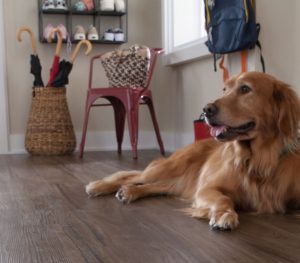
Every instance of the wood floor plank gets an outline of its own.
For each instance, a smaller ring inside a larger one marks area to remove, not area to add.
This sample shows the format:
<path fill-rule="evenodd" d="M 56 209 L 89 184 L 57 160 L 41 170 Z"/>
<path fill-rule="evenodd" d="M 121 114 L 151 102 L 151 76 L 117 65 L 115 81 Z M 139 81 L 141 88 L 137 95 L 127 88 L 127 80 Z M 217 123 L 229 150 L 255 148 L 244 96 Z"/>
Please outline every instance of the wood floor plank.
<path fill-rule="evenodd" d="M 7 263 L 58 263 L 82 263 L 86 262 L 123 263 L 165 263 L 238 262 L 300 262 L 300 216 L 298 212 L 281 215 L 259 215 L 240 213 L 240 225 L 237 230 L 230 232 L 211 231 L 207 221 L 190 218 L 179 210 L 189 205 L 177 199 L 162 197 L 143 199 L 129 205 L 122 205 L 112 195 L 89 200 L 83 186 L 90 181 L 98 179 L 119 170 L 142 169 L 152 160 L 160 157 L 158 151 L 141 151 L 139 160 L 133 160 L 130 152 L 125 152 L 120 156 L 115 152 L 86 153 L 84 159 L 79 159 L 77 155 L 61 157 L 35 157 L 23 155 L 0 156 L 0 263 Z"/>

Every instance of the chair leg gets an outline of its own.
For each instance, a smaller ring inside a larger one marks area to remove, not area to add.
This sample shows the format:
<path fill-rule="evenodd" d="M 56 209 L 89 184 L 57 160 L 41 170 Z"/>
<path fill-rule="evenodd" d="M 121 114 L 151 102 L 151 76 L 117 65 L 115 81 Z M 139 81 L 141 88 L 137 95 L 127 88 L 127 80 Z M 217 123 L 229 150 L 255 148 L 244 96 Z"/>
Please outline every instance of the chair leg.
<path fill-rule="evenodd" d="M 164 155 L 165 155 L 165 151 L 162 139 L 161 138 L 160 132 L 158 124 L 156 117 L 156 116 L 153 103 L 151 98 L 145 98 L 144 100 L 148 106 L 151 116 L 152 120 L 156 135 L 157 139 L 160 149 L 161 154 Z"/>
<path fill-rule="evenodd" d="M 116 131 L 116 135 L 118 146 L 118 154 L 121 154 L 122 150 L 122 145 L 124 134 L 125 123 L 126 113 L 124 105 L 118 100 L 113 100 L 109 99 L 112 104 L 114 110 L 115 120 Z"/>
<path fill-rule="evenodd" d="M 136 103 L 132 106 L 132 108 L 127 109 L 128 126 L 131 144 L 132 146 L 133 158 L 136 159 L 137 159 L 138 155 L 137 154 L 138 134 L 138 109 L 139 105 L 140 104 Z"/>
<path fill-rule="evenodd" d="M 84 150 L 86 138 L 86 134 L 87 130 L 89 115 L 91 106 L 91 102 L 89 101 L 89 97 L 87 97 L 86 103 L 86 107 L 85 112 L 84 121 L 82 133 L 82 137 L 80 145 L 79 156 L 81 159 L 83 156 Z"/>

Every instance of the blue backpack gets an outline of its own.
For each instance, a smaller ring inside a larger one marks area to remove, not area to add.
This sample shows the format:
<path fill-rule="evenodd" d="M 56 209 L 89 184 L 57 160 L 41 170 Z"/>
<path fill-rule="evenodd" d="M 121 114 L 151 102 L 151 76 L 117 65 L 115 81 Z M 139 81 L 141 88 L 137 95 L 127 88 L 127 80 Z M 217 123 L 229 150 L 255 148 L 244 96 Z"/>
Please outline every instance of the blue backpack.
<path fill-rule="evenodd" d="M 256 44 L 260 49 L 261 47 L 258 38 L 260 27 L 256 22 L 254 10 L 251 0 L 205 0 L 205 6 L 206 30 L 207 31 L 208 39 L 205 44 L 206 44 L 210 52 L 213 53 L 216 61 L 216 54 L 225 54 L 254 48 Z M 262 55 L 261 57 L 264 72 L 265 71 Z"/>

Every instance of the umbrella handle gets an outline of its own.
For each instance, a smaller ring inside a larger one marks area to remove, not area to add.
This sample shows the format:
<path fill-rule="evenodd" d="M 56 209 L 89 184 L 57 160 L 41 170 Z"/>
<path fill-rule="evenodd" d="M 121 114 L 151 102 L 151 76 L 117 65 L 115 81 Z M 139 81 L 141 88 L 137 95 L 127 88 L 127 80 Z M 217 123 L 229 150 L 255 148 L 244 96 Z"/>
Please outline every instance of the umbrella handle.
<path fill-rule="evenodd" d="M 79 52 L 82 45 L 86 45 L 87 47 L 87 49 L 85 53 L 86 56 L 89 55 L 92 49 L 92 45 L 90 41 L 86 40 L 82 40 L 76 45 L 75 49 L 71 55 L 70 62 L 73 64 Z"/>
<path fill-rule="evenodd" d="M 52 37 L 55 32 L 57 33 L 57 38 L 58 38 L 55 54 L 56 56 L 60 56 L 61 51 L 62 47 L 63 37 L 62 39 L 62 34 L 61 30 L 57 28 L 53 28 L 50 33 L 47 40 L 49 44 L 50 43 L 52 42 Z"/>
<path fill-rule="evenodd" d="M 37 53 L 36 40 L 34 34 L 30 28 L 25 26 L 23 27 L 21 27 L 17 32 L 17 39 L 20 43 L 22 41 L 22 37 L 21 36 L 23 32 L 28 32 L 30 36 L 32 49 L 34 55 L 38 54 Z"/>

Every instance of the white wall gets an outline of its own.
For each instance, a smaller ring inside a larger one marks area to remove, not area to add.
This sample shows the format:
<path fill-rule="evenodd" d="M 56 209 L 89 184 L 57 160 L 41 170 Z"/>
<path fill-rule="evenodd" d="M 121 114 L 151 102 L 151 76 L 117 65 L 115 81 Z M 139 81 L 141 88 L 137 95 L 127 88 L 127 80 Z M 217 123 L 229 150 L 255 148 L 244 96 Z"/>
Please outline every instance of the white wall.
<path fill-rule="evenodd" d="M 10 129 L 11 147 L 13 152 L 24 151 L 24 135 L 31 102 L 31 90 L 33 78 L 30 74 L 29 57 L 31 51 L 28 37 L 24 35 L 22 44 L 16 41 L 16 32 L 19 27 L 25 25 L 30 26 L 38 37 L 38 5 L 36 0 L 29 0 L 23 1 L 11 0 L 4 3 L 5 17 L 5 33 L 8 75 L 9 116 L 10 122 Z M 128 15 L 128 26 L 129 30 L 128 34 L 129 42 L 122 47 L 130 46 L 131 44 L 138 43 L 154 47 L 161 47 L 162 38 L 161 29 L 161 7 L 160 0 L 129 0 Z M 70 83 L 67 88 L 67 92 L 68 102 L 74 126 L 76 132 L 79 136 L 82 128 L 84 108 L 88 78 L 89 59 L 80 54 L 75 63 L 70 76 Z M 88 130 L 92 135 L 88 136 L 88 147 L 95 149 L 109 148 L 116 149 L 113 114 L 112 108 L 108 107 L 92 109 Z M 171 96 L 172 90 L 169 75 L 172 70 L 163 66 L 159 58 L 152 85 L 153 94 L 158 115 L 158 119 L 162 131 L 168 131 L 171 126 L 170 114 L 172 106 Z M 141 133 L 149 131 L 149 136 L 144 136 L 144 139 L 140 140 L 140 145 L 146 147 L 156 147 L 156 143 L 153 139 L 152 134 L 153 129 L 148 110 L 143 105 L 140 116 L 140 127 Z M 53 58 L 55 45 L 43 44 L 38 43 L 38 50 L 43 68 L 43 77 L 45 83 L 48 79 L 48 74 Z M 117 48 L 119 47 L 115 45 L 99 45 L 95 44 L 91 56 Z M 103 72 L 99 66 L 97 75 L 96 73 L 96 82 L 100 85 L 106 85 L 107 82 Z M 101 133 L 106 138 L 105 142 L 101 138 Z M 128 139 L 125 143 L 125 148 L 129 146 Z M 65 48 L 61 55 L 66 56 Z M 108 145 L 106 142 L 109 137 L 111 141 Z M 90 137 L 93 136 L 93 140 L 89 140 Z"/>
<path fill-rule="evenodd" d="M 292 85 L 300 95 L 300 76 L 299 72 L 300 60 L 299 44 L 300 38 L 300 33 L 299 28 L 300 22 L 300 18 L 299 14 L 300 10 L 300 0 L 294 0 L 284 1 L 278 0 L 261 0 L 257 2 L 257 12 L 258 22 L 260 22 L 262 27 L 260 39 L 263 46 L 263 52 L 266 62 L 267 72 Z"/>
<path fill-rule="evenodd" d="M 193 120 L 197 118 L 205 104 L 221 94 L 222 86 L 222 75 L 220 71 L 214 74 L 212 57 L 175 67 L 163 67 L 160 60 L 154 76 L 153 88 L 155 103 L 160 126 L 168 149 L 181 146 L 193 141 Z M 300 16 L 300 0 L 294 0 L 284 1 L 280 0 L 257 0 L 257 15 L 262 27 L 260 38 L 268 72 L 289 83 L 300 93 L 300 76 L 299 72 L 300 64 L 300 55 L 299 48 L 300 38 L 299 34 Z M 7 50 L 8 84 L 11 134 L 14 142 L 13 148 L 16 149 L 23 145 L 23 137 L 30 105 L 32 78 L 29 72 L 29 45 L 25 42 L 20 44 L 15 41 L 15 33 L 18 27 L 25 24 L 31 26 L 37 33 L 37 5 L 36 0 L 29 0 L 23 1 L 11 0 L 5 2 L 5 33 Z M 161 0 L 129 0 L 129 45 L 133 43 L 140 43 L 152 46 L 161 46 Z M 68 99 L 75 130 L 80 134 L 82 124 L 88 69 L 88 58 L 80 56 L 75 65 L 71 77 L 71 82 L 68 88 Z M 91 114 L 91 119 L 89 130 L 94 136 L 90 143 L 100 150 L 107 142 L 111 149 L 115 148 L 113 116 L 112 110 L 108 108 L 96 110 Z M 140 121 L 141 138 L 139 147 L 156 147 L 156 144 L 148 112 L 142 110 Z M 54 46 L 39 44 L 39 53 L 44 66 L 44 75 L 47 75 L 54 51 Z M 113 49 L 116 46 L 95 45 L 93 54 Z M 103 75 L 99 73 L 98 81 L 102 83 L 106 82 Z"/>
<path fill-rule="evenodd" d="M 218 96 L 220 96 L 222 91 L 222 77 L 221 72 L 213 72 L 213 63 L 212 59 L 207 59 L 207 58 L 200 61 L 189 63 L 175 67 L 176 75 L 176 116 L 175 120 L 176 142 L 176 148 L 193 142 L 194 138 L 193 129 L 193 121 L 198 118 L 205 104 Z"/>
<path fill-rule="evenodd" d="M 262 28 L 260 38 L 263 48 L 263 54 L 266 62 L 267 72 L 292 85 L 295 90 L 300 94 L 300 32 L 299 28 L 300 22 L 300 0 L 294 0 L 284 1 L 280 0 L 256 0 L 257 15 L 257 19 L 261 24 Z M 177 77 L 176 97 L 178 102 L 176 121 L 177 147 L 181 146 L 193 141 L 193 129 L 192 122 L 198 115 L 201 111 L 204 105 L 221 94 L 222 86 L 222 75 L 220 71 L 213 73 L 213 63 L 212 58 L 210 58 L 175 67 L 175 74 Z"/>

